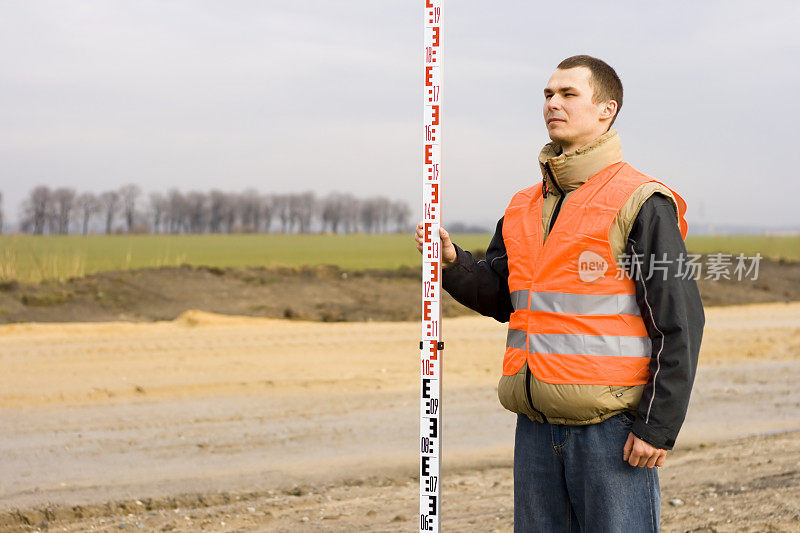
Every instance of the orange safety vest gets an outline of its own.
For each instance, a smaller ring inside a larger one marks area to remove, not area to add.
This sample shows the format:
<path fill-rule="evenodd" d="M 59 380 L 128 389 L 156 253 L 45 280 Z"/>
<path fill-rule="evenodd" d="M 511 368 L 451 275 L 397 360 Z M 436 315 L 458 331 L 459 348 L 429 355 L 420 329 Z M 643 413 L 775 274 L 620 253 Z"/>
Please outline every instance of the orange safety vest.
<path fill-rule="evenodd" d="M 609 240 L 609 230 L 618 212 L 639 186 L 656 180 L 639 172 L 625 162 L 609 165 L 579 186 L 563 203 L 547 240 L 543 242 L 542 213 L 543 198 L 540 184 L 521 190 L 514 195 L 506 210 L 502 229 L 508 260 L 510 294 L 514 309 L 510 316 L 502 374 L 515 375 L 527 361 L 533 376 L 542 381 L 554 384 L 638 385 L 648 383 L 651 342 L 637 304 L 635 283 L 616 263 Z M 688 226 L 684 218 L 687 203 L 671 189 L 678 204 L 680 233 L 685 240 Z"/>

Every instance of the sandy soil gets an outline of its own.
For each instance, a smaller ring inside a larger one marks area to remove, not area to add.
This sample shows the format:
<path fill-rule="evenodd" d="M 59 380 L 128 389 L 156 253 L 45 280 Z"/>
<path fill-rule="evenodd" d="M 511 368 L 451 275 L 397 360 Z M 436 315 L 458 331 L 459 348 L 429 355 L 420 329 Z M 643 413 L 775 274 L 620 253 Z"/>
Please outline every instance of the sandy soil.
<path fill-rule="evenodd" d="M 142 323 L 124 322 L 2 325 L 0 334 L 0 531 L 117 531 L 121 529 L 156 531 L 414 531 L 417 502 L 417 322 L 326 323 L 225 316 L 191 311 L 170 322 Z M 800 303 L 709 308 L 700 366 L 686 423 L 661 472 L 663 531 L 800 531 Z M 458 317 L 444 322 L 444 525 L 448 531 L 510 531 L 512 527 L 511 466 L 514 418 L 496 402 L 496 387 L 506 326 L 482 317 Z"/>

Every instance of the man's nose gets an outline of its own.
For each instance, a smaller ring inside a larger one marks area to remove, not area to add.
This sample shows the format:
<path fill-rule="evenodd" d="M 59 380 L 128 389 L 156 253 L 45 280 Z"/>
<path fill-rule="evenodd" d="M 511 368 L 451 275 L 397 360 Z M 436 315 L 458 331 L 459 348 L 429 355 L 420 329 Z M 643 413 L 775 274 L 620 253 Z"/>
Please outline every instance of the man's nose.
<path fill-rule="evenodd" d="M 555 95 L 551 96 L 546 105 L 548 109 L 558 109 L 560 108 L 562 103 L 560 97 L 559 99 L 558 95 Z"/>

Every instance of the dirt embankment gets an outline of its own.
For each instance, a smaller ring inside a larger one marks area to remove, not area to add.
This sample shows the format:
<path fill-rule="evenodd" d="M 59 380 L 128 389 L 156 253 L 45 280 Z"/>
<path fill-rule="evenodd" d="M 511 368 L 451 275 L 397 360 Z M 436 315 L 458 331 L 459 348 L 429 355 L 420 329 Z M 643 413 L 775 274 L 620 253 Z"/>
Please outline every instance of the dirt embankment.
<path fill-rule="evenodd" d="M 62 281 L 48 281 L 38 285 L 28 285 L 11 282 L 0 283 L 0 323 L 28 322 L 103 321 L 144 321 L 171 320 L 190 309 L 226 314 L 332 322 L 347 321 L 392 321 L 415 320 L 419 317 L 421 301 L 420 269 L 408 267 L 394 270 L 346 270 L 333 266 L 286 268 L 232 268 L 185 266 L 108 272 Z M 800 300 L 800 263 L 762 259 L 757 280 L 699 280 L 698 284 L 706 306 L 795 301 Z M 443 291 L 442 312 L 447 317 L 473 314 Z"/>

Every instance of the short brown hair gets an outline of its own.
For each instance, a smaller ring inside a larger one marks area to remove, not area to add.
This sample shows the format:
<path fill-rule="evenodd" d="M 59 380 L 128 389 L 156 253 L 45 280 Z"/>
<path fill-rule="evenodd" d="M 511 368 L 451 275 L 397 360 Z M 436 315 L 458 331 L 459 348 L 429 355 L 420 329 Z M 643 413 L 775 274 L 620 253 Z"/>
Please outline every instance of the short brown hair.
<path fill-rule="evenodd" d="M 621 81 L 614 69 L 603 61 L 597 58 L 586 55 L 577 55 L 565 59 L 558 65 L 557 69 L 569 69 L 579 67 L 586 67 L 591 71 L 590 79 L 590 83 L 594 90 L 592 101 L 598 103 L 613 100 L 617 101 L 617 110 L 609 126 L 613 125 L 621 109 L 623 101 L 623 89 Z"/>

